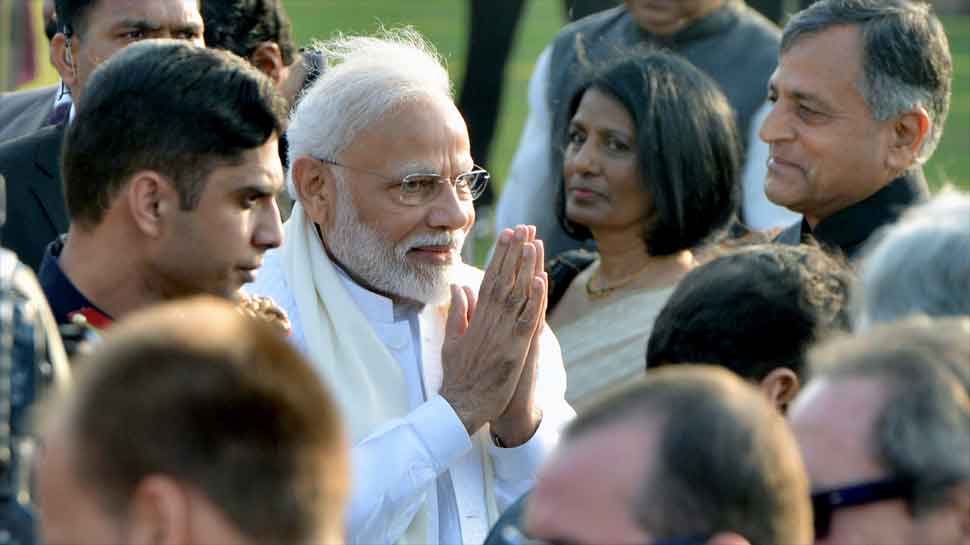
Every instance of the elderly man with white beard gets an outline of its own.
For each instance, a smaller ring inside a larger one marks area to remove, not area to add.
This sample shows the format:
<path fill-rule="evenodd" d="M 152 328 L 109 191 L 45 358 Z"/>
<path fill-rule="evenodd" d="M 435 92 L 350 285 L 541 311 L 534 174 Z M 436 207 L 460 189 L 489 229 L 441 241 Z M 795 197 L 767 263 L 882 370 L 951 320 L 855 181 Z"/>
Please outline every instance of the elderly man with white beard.
<path fill-rule="evenodd" d="M 291 117 L 288 183 L 297 203 L 284 228 L 284 246 L 268 253 L 251 292 L 271 296 L 289 313 L 293 341 L 307 354 L 339 400 L 353 443 L 353 491 L 348 523 L 349 543 L 481 543 L 502 510 L 532 486 L 538 465 L 557 442 L 561 427 L 575 415 L 564 399 L 565 377 L 558 342 L 544 324 L 547 285 L 542 244 L 531 225 L 503 231 L 486 272 L 461 263 L 460 249 L 475 219 L 473 202 L 488 181 L 488 173 L 473 164 L 466 125 L 454 104 L 447 73 L 429 45 L 413 30 L 384 31 L 379 37 L 343 37 L 324 45 L 331 65 L 303 97 Z"/>

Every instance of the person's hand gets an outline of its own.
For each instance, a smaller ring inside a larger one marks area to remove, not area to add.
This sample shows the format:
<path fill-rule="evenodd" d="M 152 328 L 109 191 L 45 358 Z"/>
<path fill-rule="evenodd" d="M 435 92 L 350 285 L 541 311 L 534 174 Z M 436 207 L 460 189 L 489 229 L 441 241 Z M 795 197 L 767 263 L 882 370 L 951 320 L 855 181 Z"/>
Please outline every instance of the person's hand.
<path fill-rule="evenodd" d="M 506 229 L 499 235 L 494 256 L 484 276 L 477 301 L 471 289 L 452 286 L 452 299 L 447 321 L 445 339 L 442 351 L 443 379 L 440 393 L 454 409 L 471 436 L 486 423 L 495 420 L 505 411 L 516 392 L 537 327 L 541 320 L 545 301 L 546 279 L 535 274 L 538 251 L 534 243 L 535 227 L 518 226 L 514 231 Z"/>
<path fill-rule="evenodd" d="M 491 422 L 491 432 L 500 438 L 504 447 L 515 447 L 529 440 L 535 432 L 541 421 L 542 413 L 535 403 L 535 389 L 540 357 L 540 338 L 545 326 L 545 318 L 547 303 L 547 291 L 545 290 L 540 294 L 532 294 L 542 299 L 539 318 L 518 384 L 512 398 L 503 413 L 495 420 Z M 534 275 L 543 279 L 545 285 L 548 285 L 548 277 L 544 269 L 544 247 L 541 240 L 534 240 L 537 252 Z"/>

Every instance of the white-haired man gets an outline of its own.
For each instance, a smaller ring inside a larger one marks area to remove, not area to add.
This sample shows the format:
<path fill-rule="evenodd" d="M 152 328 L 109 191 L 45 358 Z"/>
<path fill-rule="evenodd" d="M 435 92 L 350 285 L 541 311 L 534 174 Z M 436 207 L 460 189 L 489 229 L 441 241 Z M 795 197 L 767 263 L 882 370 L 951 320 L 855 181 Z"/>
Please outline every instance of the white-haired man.
<path fill-rule="evenodd" d="M 482 191 L 488 175 L 473 164 L 466 126 L 452 99 L 447 73 L 420 35 L 412 31 L 394 31 L 378 37 L 349 37 L 326 44 L 327 57 L 333 64 L 298 102 L 289 127 L 290 189 L 298 201 L 285 227 L 285 245 L 268 257 L 252 291 L 273 297 L 290 313 L 294 342 L 306 352 L 338 397 L 353 441 L 354 488 L 348 524 L 350 543 L 481 543 L 501 510 L 531 486 L 538 465 L 557 440 L 560 427 L 575 414 L 564 401 L 565 377 L 558 345 L 544 324 L 547 276 L 543 270 L 543 247 L 531 226 L 503 232 L 487 273 L 460 263 L 461 244 L 474 221 L 473 199 Z"/>
<path fill-rule="evenodd" d="M 933 317 L 944 317 L 970 315 L 970 194 L 953 190 L 941 193 L 928 203 L 913 207 L 899 221 L 876 234 L 866 249 L 860 268 L 861 285 L 854 293 L 855 329 L 866 330 L 880 323 L 894 322 L 912 315 L 922 314 Z"/>

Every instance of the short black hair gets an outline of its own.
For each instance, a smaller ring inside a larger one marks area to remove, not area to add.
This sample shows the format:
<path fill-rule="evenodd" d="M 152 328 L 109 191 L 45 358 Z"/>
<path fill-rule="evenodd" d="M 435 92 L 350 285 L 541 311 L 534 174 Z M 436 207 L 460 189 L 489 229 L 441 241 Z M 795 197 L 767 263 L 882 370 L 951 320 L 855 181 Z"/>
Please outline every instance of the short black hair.
<path fill-rule="evenodd" d="M 79 28 L 83 28 L 85 23 L 84 18 L 89 10 L 96 4 L 98 0 L 55 0 L 55 12 L 59 30 L 68 36 L 73 35 Z"/>
<path fill-rule="evenodd" d="M 801 378 L 805 368 L 805 351 L 819 338 L 849 329 L 848 298 L 853 276 L 844 260 L 829 255 L 816 246 L 767 244 L 743 247 L 700 266 L 684 276 L 657 317 L 647 344 L 646 363 L 647 370 L 666 364 L 699 363 L 722 365 L 746 379 L 759 381 L 775 368 L 788 367 Z"/>
<path fill-rule="evenodd" d="M 62 171 L 68 208 L 73 220 L 91 226 L 99 223 L 120 189 L 132 175 L 142 170 L 152 170 L 170 178 L 179 194 L 182 209 L 194 209 L 204 188 L 203 182 L 216 167 L 238 163 L 242 154 L 267 142 L 272 136 L 281 134 L 287 106 L 269 79 L 237 56 L 172 40 L 148 40 L 127 47 L 114 55 L 95 70 L 85 88 L 85 100 L 80 103 L 76 119 L 68 129 L 63 148 Z"/>
<path fill-rule="evenodd" d="M 279 46 L 284 64 L 288 66 L 293 62 L 296 48 L 293 42 L 290 21 L 280 0 L 205 0 L 202 5 L 202 14 L 205 26 L 204 37 L 207 46 L 230 51 L 243 58 L 248 58 L 263 41 L 275 43 Z"/>
<path fill-rule="evenodd" d="M 564 149 L 568 142 L 568 127 L 584 93 L 590 88 L 602 91 L 619 101 L 631 116 L 636 132 L 637 165 L 644 197 L 650 204 L 650 211 L 644 219 L 642 234 L 649 255 L 667 255 L 697 246 L 728 223 L 736 214 L 739 198 L 740 151 L 733 111 L 716 83 L 688 62 L 672 53 L 651 49 L 641 48 L 618 54 L 618 59 L 601 68 L 591 67 L 592 73 L 568 103 L 565 111 L 556 117 L 558 145 Z M 589 239 L 592 235 L 586 227 L 572 222 L 566 217 L 564 182 L 559 164 L 560 180 L 557 198 L 557 215 L 566 232 L 576 239 Z"/>

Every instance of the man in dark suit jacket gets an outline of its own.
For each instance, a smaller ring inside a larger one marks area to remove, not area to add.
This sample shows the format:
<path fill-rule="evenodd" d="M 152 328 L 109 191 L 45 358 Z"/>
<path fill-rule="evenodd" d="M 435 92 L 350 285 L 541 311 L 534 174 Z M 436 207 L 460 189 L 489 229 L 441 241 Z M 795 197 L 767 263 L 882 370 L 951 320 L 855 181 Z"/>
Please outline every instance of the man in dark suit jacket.
<path fill-rule="evenodd" d="M 15 252 L 22 261 L 37 273 L 46 245 L 60 234 L 67 231 L 69 220 L 64 201 L 61 183 L 59 156 L 66 125 L 62 124 L 46 127 L 30 135 L 18 138 L 0 145 L 0 172 L 7 180 L 7 220 L 2 232 L 2 245 Z"/>
<path fill-rule="evenodd" d="M 55 104 L 60 88 L 60 84 L 31 90 L 0 94 L 0 143 L 25 135 L 30 134 L 43 127 L 48 125 L 54 111 Z"/>

